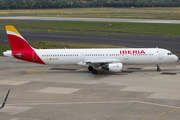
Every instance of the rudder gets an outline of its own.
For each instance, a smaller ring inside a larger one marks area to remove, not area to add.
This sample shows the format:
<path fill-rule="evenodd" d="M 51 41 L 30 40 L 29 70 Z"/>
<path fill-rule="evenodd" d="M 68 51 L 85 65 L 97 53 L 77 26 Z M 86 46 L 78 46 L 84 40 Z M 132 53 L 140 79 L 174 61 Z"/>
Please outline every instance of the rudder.
<path fill-rule="evenodd" d="M 32 49 L 32 48 L 27 42 L 21 35 L 14 27 L 15 26 L 5 26 L 6 30 L 10 45 L 12 51 L 16 51 L 28 49 Z"/>

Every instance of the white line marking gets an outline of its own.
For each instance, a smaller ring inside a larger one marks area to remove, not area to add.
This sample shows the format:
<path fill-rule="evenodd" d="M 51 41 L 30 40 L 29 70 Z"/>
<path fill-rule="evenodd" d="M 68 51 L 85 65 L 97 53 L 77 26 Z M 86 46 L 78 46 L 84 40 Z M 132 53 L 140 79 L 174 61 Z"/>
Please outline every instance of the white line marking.
<path fill-rule="evenodd" d="M 9 104 L 7 105 L 69 105 L 84 104 L 115 104 L 130 103 L 138 103 L 151 105 L 164 107 L 175 108 L 180 108 L 180 107 L 179 107 L 168 105 L 154 103 L 139 101 L 103 101 L 99 102 L 67 102 L 57 103 L 53 103 L 43 102 L 45 103 L 41 102 L 34 103 L 26 102 L 21 102 Z"/>

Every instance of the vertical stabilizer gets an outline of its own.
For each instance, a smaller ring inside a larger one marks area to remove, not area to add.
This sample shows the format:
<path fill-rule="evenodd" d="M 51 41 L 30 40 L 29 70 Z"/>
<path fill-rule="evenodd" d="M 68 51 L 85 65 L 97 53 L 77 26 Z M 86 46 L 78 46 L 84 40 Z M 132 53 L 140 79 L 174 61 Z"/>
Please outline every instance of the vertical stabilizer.
<path fill-rule="evenodd" d="M 22 50 L 27 49 L 32 49 L 32 48 L 27 42 L 21 35 L 14 27 L 15 26 L 5 26 L 6 28 L 6 30 L 8 37 L 10 45 L 12 51 Z"/>
<path fill-rule="evenodd" d="M 12 56 L 18 59 L 24 60 L 26 61 L 38 63 L 43 64 L 45 64 L 40 58 L 35 51 L 36 50 L 32 48 L 28 43 L 21 35 L 14 27 L 15 26 L 5 26 L 6 30 L 10 45 L 11 49 Z M 35 57 L 38 59 L 33 59 Z M 4 53 L 5 55 L 5 52 Z"/>

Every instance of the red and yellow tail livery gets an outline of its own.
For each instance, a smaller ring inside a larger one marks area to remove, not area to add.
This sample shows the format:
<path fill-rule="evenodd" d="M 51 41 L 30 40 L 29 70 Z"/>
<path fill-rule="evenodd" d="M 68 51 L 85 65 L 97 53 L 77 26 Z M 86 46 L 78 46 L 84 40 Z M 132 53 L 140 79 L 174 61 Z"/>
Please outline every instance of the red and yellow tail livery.
<path fill-rule="evenodd" d="M 43 64 L 45 64 L 36 53 L 34 48 L 31 47 L 27 42 L 16 29 L 12 26 L 5 26 L 6 30 L 10 45 L 11 49 L 11 52 L 12 54 L 15 58 L 27 61 L 32 62 Z"/>

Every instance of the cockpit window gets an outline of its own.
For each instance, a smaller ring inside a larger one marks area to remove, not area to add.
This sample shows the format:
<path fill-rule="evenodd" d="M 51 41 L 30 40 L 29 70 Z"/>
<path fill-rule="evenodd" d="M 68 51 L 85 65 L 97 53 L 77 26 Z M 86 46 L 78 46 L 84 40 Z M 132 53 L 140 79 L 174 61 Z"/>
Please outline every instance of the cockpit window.
<path fill-rule="evenodd" d="M 167 55 L 172 55 L 172 53 L 167 53 Z"/>

